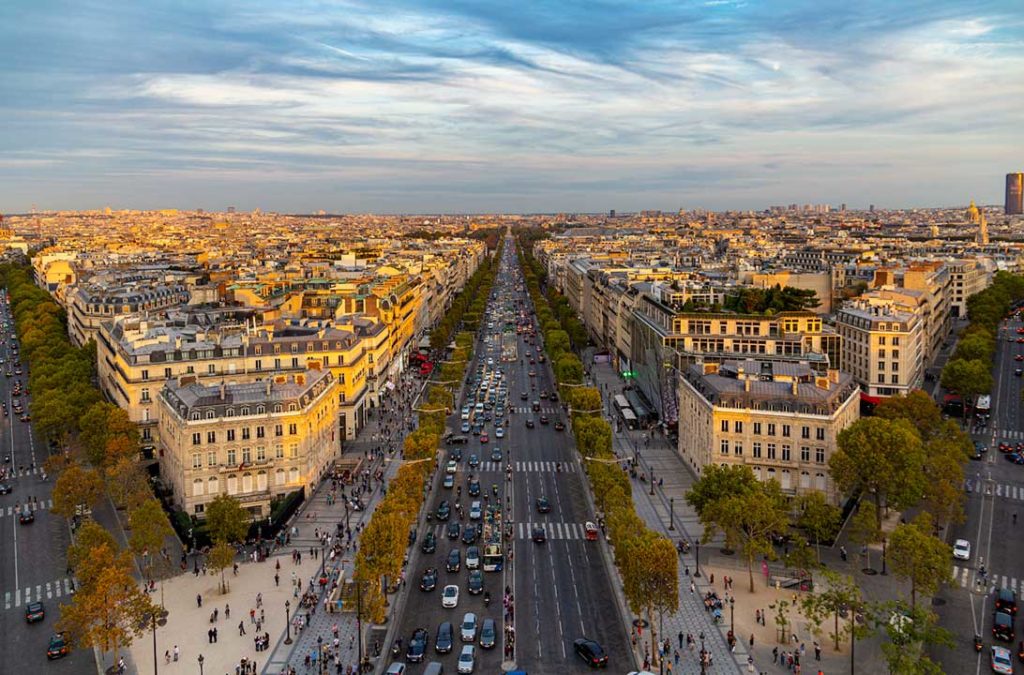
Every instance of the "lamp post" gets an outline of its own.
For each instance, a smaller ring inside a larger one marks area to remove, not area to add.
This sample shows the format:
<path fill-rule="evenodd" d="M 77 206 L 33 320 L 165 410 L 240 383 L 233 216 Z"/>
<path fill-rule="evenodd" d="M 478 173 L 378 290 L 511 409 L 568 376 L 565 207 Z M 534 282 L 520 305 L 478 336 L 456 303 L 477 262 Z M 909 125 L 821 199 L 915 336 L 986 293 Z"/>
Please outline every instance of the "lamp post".
<path fill-rule="evenodd" d="M 363 672 L 363 652 L 361 626 L 361 592 L 362 582 L 358 580 L 356 581 L 357 603 L 357 635 L 359 672 Z"/>
<path fill-rule="evenodd" d="M 734 611 L 734 603 L 735 601 L 733 596 L 730 596 L 729 600 L 730 610 L 730 630 L 735 640 L 735 634 Z"/>
<path fill-rule="evenodd" d="M 701 671 L 702 675 L 706 672 L 706 664 L 705 641 L 705 636 L 702 630 L 699 636 L 701 642 L 700 659 Z"/>
<path fill-rule="evenodd" d="M 700 544 L 699 540 L 695 540 L 695 560 L 696 562 L 694 576 L 696 578 L 700 578 L 699 558 Z"/>
<path fill-rule="evenodd" d="M 153 648 L 154 670 L 154 675 L 158 675 L 158 667 L 157 644 L 156 638 L 157 614 L 155 610 L 151 613 L 151 624 Z"/>
<path fill-rule="evenodd" d="M 886 554 L 887 538 L 883 535 L 882 542 L 883 554 L 881 575 L 887 575 L 886 562 Z"/>
<path fill-rule="evenodd" d="M 286 610 L 286 638 L 284 644 L 290 645 L 293 641 L 290 635 L 290 601 L 286 600 L 285 604 Z"/>
<path fill-rule="evenodd" d="M 670 497 L 670 518 L 669 531 L 675 531 L 674 522 L 674 497 Z"/>
<path fill-rule="evenodd" d="M 319 635 L 317 639 L 318 649 L 317 653 L 318 657 L 318 673 L 323 673 L 323 637 Z"/>
<path fill-rule="evenodd" d="M 203 665 L 205 660 L 203 655 L 199 654 L 198 658 L 198 662 L 200 669 L 200 675 L 203 675 Z"/>

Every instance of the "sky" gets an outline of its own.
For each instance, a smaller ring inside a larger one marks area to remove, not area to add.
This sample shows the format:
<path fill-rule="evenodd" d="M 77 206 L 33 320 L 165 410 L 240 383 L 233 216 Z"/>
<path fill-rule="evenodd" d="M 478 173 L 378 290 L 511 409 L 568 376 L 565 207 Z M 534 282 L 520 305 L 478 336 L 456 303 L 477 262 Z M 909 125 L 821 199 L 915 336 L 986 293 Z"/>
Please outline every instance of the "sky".
<path fill-rule="evenodd" d="M 185 208 L 388 213 L 618 211 L 685 208 L 754 209 L 794 202 L 896 208 L 1001 203 L 1005 172 L 1024 170 L 1024 4 L 1019 0 L 813 0 L 763 1 L 353 0 L 7 0 L 0 4 L 0 212 L 15 213 L 32 209 Z"/>

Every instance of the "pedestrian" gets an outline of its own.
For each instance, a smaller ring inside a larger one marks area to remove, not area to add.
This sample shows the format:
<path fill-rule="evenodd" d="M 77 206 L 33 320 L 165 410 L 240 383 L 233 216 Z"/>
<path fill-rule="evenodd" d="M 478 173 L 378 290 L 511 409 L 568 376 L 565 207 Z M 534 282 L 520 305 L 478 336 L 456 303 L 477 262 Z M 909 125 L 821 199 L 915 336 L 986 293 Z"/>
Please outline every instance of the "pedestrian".
<path fill-rule="evenodd" d="M 760 610 L 756 608 L 755 613 L 755 620 L 758 625 L 759 625 L 761 621 L 761 617 Z"/>
<path fill-rule="evenodd" d="M 225 618 L 228 619 L 230 618 L 230 609 L 229 604 L 225 604 Z"/>
<path fill-rule="evenodd" d="M 197 605 L 200 609 L 202 606 L 202 598 L 201 594 L 197 594 L 196 598 L 197 604 Z"/>
<path fill-rule="evenodd" d="M 749 641 L 749 645 L 750 649 L 752 649 L 754 645 L 755 639 L 754 635 L 752 632 L 750 635 Z"/>
<path fill-rule="evenodd" d="M 213 633 L 212 628 L 208 630 L 208 644 L 212 644 L 213 642 Z"/>
<path fill-rule="evenodd" d="M 821 661 L 821 648 L 819 643 L 816 640 L 813 645 L 814 648 L 815 658 L 816 661 Z"/>
<path fill-rule="evenodd" d="M 218 642 L 218 630 L 215 626 L 212 631 L 213 633 L 213 642 L 216 643 Z"/>
<path fill-rule="evenodd" d="M 241 636 L 246 634 L 244 623 L 244 621 L 240 621 L 238 627 L 239 631 L 239 635 Z"/>
<path fill-rule="evenodd" d="M 180 654 L 178 645 L 175 644 L 173 647 L 173 661 L 176 662 L 180 659 L 179 658 Z"/>
<path fill-rule="evenodd" d="M 682 631 L 680 630 L 677 635 L 679 649 L 683 647 L 684 639 L 684 635 Z"/>
<path fill-rule="evenodd" d="M 772 651 L 772 662 L 773 664 L 778 662 L 779 652 L 778 648 L 779 647 L 775 646 Z"/>

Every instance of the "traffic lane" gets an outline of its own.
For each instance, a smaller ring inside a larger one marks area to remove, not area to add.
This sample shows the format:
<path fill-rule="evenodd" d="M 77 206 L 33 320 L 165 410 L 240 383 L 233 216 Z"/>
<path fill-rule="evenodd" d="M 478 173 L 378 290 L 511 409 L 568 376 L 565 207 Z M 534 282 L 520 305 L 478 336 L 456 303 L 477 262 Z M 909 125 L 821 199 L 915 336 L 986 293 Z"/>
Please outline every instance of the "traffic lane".
<path fill-rule="evenodd" d="M 45 617 L 43 621 L 28 624 L 25 620 L 23 607 L 0 613 L 0 627 L 5 643 L 8 647 L 3 654 L 3 665 L 0 669 L 2 673 L 55 673 L 79 675 L 96 675 L 96 663 L 91 649 L 74 649 L 64 658 L 50 661 L 46 656 L 49 639 L 56 629 L 56 622 L 59 616 L 59 605 L 55 603 L 45 603 Z"/>
<path fill-rule="evenodd" d="M 51 584 L 62 583 L 67 576 L 66 548 L 69 544 L 69 533 L 65 519 L 54 514 L 48 509 L 39 509 L 34 512 L 35 520 L 28 524 L 18 524 L 18 564 L 21 588 L 45 589 Z"/>

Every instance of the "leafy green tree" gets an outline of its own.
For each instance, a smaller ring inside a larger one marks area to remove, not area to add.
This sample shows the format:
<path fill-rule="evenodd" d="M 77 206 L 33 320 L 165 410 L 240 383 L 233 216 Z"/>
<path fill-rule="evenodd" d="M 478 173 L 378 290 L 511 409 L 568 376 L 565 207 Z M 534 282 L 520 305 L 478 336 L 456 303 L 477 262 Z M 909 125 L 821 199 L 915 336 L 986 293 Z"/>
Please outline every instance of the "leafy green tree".
<path fill-rule="evenodd" d="M 923 608 L 906 607 L 902 602 L 886 602 L 873 607 L 872 620 L 878 629 L 885 633 L 889 639 L 882 642 L 882 649 L 891 675 L 944 675 L 942 667 L 931 659 L 924 647 L 953 647 L 955 643 L 950 633 L 937 625 L 938 618 L 936 614 Z"/>
<path fill-rule="evenodd" d="M 969 361 L 977 360 L 982 361 L 991 361 L 995 350 L 995 343 L 994 336 L 986 330 L 982 329 L 972 333 L 958 342 L 953 358 Z"/>
<path fill-rule="evenodd" d="M 919 433 L 921 438 L 926 441 L 937 435 L 944 425 L 939 408 L 928 394 L 921 390 L 913 390 L 910 394 L 887 397 L 874 409 L 874 416 L 889 420 L 903 419 L 913 424 Z"/>
<path fill-rule="evenodd" d="M 657 642 L 657 634 L 653 628 L 658 622 L 653 621 L 655 615 L 673 611 L 678 607 L 679 597 L 678 554 L 670 540 L 647 529 L 620 543 L 626 550 L 623 555 L 624 565 L 621 570 L 627 602 L 634 613 L 645 615 L 652 630 L 651 641 Z"/>
<path fill-rule="evenodd" d="M 799 514 L 797 525 L 808 534 L 815 543 L 815 551 L 817 560 L 820 564 L 820 543 L 822 539 L 828 540 L 835 536 L 840 526 L 841 510 L 836 506 L 828 502 L 822 491 L 814 490 L 802 495 L 799 500 Z"/>
<path fill-rule="evenodd" d="M 863 563 L 870 568 L 870 546 L 881 540 L 881 529 L 874 513 L 864 507 L 862 502 L 850 521 L 849 537 L 851 542 L 864 548 L 867 556 Z"/>
<path fill-rule="evenodd" d="M 830 570 L 823 570 L 816 585 L 814 592 L 804 595 L 800 601 L 802 613 L 815 628 L 815 632 L 828 617 L 833 619 L 833 629 L 829 636 L 834 642 L 834 649 L 840 652 L 840 644 L 851 632 L 856 624 L 852 619 L 840 626 L 840 615 L 862 604 L 863 600 L 860 589 L 852 577 L 839 574 Z"/>
<path fill-rule="evenodd" d="M 245 537 L 248 531 L 250 522 L 250 515 L 233 496 L 220 494 L 211 502 L 206 505 L 206 523 L 213 542 L 236 543 L 241 542 Z"/>
<path fill-rule="evenodd" d="M 147 570 L 151 573 L 154 560 L 164 545 L 166 539 L 175 533 L 159 501 L 154 498 L 149 498 L 130 511 L 128 517 L 130 531 L 129 540 L 129 545 L 134 554 L 145 557 Z"/>
<path fill-rule="evenodd" d="M 710 464 L 705 467 L 701 477 L 686 494 L 686 500 L 696 511 L 699 517 L 708 505 L 726 497 L 741 495 L 758 490 L 759 482 L 750 467 L 745 465 L 720 465 Z"/>
<path fill-rule="evenodd" d="M 991 362 L 979 360 L 951 359 L 943 368 L 941 379 L 942 386 L 951 391 L 955 391 L 963 396 L 967 402 L 974 403 L 979 396 L 991 393 L 994 381 L 991 371 Z"/>
<path fill-rule="evenodd" d="M 952 552 L 951 547 L 932 533 L 933 522 L 927 513 L 923 513 L 910 523 L 898 525 L 891 535 L 889 547 L 889 561 L 894 574 L 909 581 L 911 585 L 911 607 L 916 609 L 916 595 L 919 590 L 927 594 L 935 593 L 941 584 L 949 581 L 951 572 L 949 562 Z"/>
<path fill-rule="evenodd" d="M 208 561 L 210 568 L 214 571 L 220 573 L 220 585 L 222 593 L 228 593 L 228 585 L 225 576 L 225 570 L 233 565 L 235 560 L 236 551 L 233 545 L 225 541 L 216 541 L 210 551 Z"/>
<path fill-rule="evenodd" d="M 52 511 L 58 515 L 69 518 L 75 515 L 77 507 L 82 506 L 92 509 L 103 496 L 103 483 L 102 479 L 97 471 L 76 465 L 72 465 L 62 472 L 55 482 L 53 493 L 53 504 Z"/>
<path fill-rule="evenodd" d="M 838 449 L 829 460 L 832 475 L 840 489 L 849 494 L 858 489 L 869 495 L 874 502 L 877 525 L 881 529 L 883 507 L 906 508 L 918 502 L 923 495 L 925 482 L 923 468 L 925 457 L 922 442 L 915 428 L 904 419 L 892 420 L 873 417 L 861 419 L 839 433 Z"/>
<path fill-rule="evenodd" d="M 973 449 L 973 441 L 953 421 L 946 421 L 942 426 L 940 432 L 927 442 L 926 447 L 927 463 L 923 466 L 926 479 L 924 494 L 924 505 L 937 523 L 963 523 L 965 495 L 962 488 L 965 475 L 965 467 L 969 454 Z"/>

